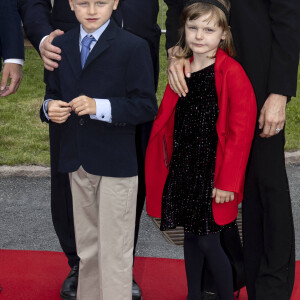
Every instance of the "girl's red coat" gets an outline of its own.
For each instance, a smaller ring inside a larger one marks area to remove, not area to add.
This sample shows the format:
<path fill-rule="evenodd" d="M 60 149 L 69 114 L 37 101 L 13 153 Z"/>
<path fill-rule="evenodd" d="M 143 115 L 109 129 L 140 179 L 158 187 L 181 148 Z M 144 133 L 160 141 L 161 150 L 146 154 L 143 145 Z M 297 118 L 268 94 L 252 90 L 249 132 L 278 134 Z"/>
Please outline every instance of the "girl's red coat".
<path fill-rule="evenodd" d="M 218 99 L 219 114 L 216 126 L 218 136 L 218 140 L 216 156 L 215 175 L 214 187 L 227 191 L 231 191 L 235 193 L 235 200 L 222 204 L 218 204 L 213 200 L 212 208 L 214 218 L 217 224 L 222 225 L 230 223 L 236 218 L 238 210 L 238 204 L 242 201 L 243 195 L 245 172 L 254 132 L 257 112 L 255 95 L 251 84 L 248 78 L 240 64 L 230 57 L 222 50 L 218 48 L 215 64 L 215 80 Z M 146 201 L 148 214 L 154 217 L 161 217 L 161 202 L 164 185 L 168 174 L 168 166 L 172 155 L 175 107 L 178 99 L 178 95 L 172 91 L 168 84 L 156 118 L 154 122 L 147 150 L 145 166 L 146 170 Z"/>

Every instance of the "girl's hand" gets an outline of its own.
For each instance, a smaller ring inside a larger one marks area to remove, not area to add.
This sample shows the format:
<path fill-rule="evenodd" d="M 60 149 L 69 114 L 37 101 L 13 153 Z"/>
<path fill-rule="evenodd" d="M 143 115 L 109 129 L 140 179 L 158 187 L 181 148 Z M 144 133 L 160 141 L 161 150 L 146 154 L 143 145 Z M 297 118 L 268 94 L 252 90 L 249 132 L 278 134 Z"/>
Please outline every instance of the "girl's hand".
<path fill-rule="evenodd" d="M 222 190 L 215 188 L 214 188 L 212 192 L 212 197 L 215 198 L 215 202 L 218 203 L 222 203 L 232 201 L 234 200 L 234 192 L 231 192 Z"/>

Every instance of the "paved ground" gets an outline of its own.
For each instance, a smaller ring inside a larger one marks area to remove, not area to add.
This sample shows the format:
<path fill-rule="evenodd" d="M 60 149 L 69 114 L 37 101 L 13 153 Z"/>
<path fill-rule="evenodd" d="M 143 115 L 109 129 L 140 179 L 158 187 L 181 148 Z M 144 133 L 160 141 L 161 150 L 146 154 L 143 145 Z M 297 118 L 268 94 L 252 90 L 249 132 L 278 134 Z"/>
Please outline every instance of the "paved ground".
<path fill-rule="evenodd" d="M 60 247 L 53 228 L 50 211 L 50 181 L 48 177 L 20 177 L 15 176 L 0 178 L 0 249 L 13 249 L 42 250 L 61 251 Z M 164 257 L 171 258 L 183 258 L 183 247 L 170 245 L 164 238 L 156 227 L 151 219 L 144 213 L 142 219 L 141 228 L 137 252 L 138 256 Z M 289 165 L 287 168 L 290 185 L 292 199 L 294 219 L 295 223 L 297 260 L 300 260 L 300 165 Z"/>

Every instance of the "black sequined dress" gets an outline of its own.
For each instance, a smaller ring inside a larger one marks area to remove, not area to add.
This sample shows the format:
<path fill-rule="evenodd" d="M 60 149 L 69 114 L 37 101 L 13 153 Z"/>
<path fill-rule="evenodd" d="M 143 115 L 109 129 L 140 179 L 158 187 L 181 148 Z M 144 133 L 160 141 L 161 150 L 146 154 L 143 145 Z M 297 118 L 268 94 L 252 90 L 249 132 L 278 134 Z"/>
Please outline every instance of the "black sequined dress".
<path fill-rule="evenodd" d="M 214 64 L 192 74 L 190 78 L 186 78 L 189 91 L 186 97 L 179 98 L 176 106 L 173 142 L 173 152 L 169 168 L 169 173 L 164 188 L 162 202 L 162 207 L 161 230 L 165 230 L 173 228 L 177 226 L 183 226 L 185 231 L 200 235 L 206 235 L 210 233 L 222 231 L 223 226 L 216 225 L 212 213 L 212 197 L 211 197 L 213 186 L 217 143 L 218 139 L 216 129 L 216 124 L 219 112 L 218 107 L 215 83 Z"/>

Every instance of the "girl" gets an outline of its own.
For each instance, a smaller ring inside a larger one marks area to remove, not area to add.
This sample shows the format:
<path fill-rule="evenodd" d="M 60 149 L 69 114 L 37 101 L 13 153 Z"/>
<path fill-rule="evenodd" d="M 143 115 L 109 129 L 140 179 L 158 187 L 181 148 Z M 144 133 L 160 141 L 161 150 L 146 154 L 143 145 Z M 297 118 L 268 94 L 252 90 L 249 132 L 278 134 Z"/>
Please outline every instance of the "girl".
<path fill-rule="evenodd" d="M 234 299 L 231 267 L 229 261 L 220 244 L 220 232 L 224 227 L 234 223 L 238 210 L 238 204 L 242 201 L 245 171 L 255 127 L 256 115 L 256 103 L 254 93 L 250 82 L 241 66 L 231 56 L 235 54 L 229 24 L 229 4 L 227 0 L 194 0 L 188 2 L 181 15 L 181 36 L 179 44 L 183 50 L 177 57 L 191 58 L 192 73 L 190 78 L 186 78 L 189 91 L 186 97 L 180 97 L 167 86 L 165 94 L 153 127 L 147 150 L 146 161 L 147 212 L 154 217 L 161 217 L 161 230 L 184 226 L 184 253 L 188 286 L 188 300 L 201 300 L 201 278 L 204 259 L 213 275 L 220 300 L 230 300 Z"/>

